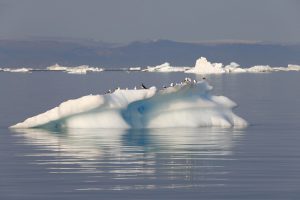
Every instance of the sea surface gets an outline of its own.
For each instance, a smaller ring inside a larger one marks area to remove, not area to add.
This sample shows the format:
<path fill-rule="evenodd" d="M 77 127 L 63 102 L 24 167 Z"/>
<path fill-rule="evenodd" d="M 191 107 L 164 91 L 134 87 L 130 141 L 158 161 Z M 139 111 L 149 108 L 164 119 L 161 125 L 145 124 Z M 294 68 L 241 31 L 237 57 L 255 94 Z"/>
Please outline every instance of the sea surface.
<path fill-rule="evenodd" d="M 108 90 L 119 86 L 123 88 L 143 85 L 161 87 L 172 82 L 179 82 L 187 76 L 201 81 L 202 76 L 189 75 L 181 73 L 103 72 L 84 75 L 73 75 L 59 72 L 8 73 L 2 72 L 0 76 L 0 200 L 20 199 L 24 200 L 47 199 L 162 199 L 256 199 L 300 199 L 300 92 L 299 88 L 300 72 L 287 72 L 252 74 L 230 74 L 206 76 L 207 81 L 214 87 L 214 94 L 227 96 L 240 105 L 233 111 L 248 121 L 250 126 L 245 129 L 198 128 L 194 129 L 154 129 L 132 130 L 108 129 L 71 129 L 60 132 L 54 132 L 43 130 L 8 130 L 9 126 L 54 107 L 64 101 L 90 94 L 101 94 Z"/>

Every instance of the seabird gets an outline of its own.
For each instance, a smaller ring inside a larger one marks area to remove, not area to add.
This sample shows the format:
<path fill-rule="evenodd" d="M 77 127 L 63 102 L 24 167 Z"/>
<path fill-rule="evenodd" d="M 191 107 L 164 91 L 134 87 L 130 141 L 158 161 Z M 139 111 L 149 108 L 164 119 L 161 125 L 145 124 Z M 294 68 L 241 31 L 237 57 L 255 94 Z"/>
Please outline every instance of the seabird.
<path fill-rule="evenodd" d="M 149 89 L 142 83 L 141 87 L 144 89 Z"/>
<path fill-rule="evenodd" d="M 105 94 L 110 93 L 111 93 L 111 90 L 109 90 L 105 92 Z"/>

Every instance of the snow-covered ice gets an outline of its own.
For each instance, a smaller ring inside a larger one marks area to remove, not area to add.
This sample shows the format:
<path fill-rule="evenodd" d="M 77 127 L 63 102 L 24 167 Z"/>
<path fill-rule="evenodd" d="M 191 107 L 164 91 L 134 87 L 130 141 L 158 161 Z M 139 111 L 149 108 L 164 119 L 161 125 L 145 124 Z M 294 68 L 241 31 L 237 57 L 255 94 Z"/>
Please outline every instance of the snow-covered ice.
<path fill-rule="evenodd" d="M 28 68 L 22 67 L 24 68 L 1 68 L 0 71 L 8 72 L 19 73 L 27 73 L 31 71 L 32 69 L 33 68 Z"/>
<path fill-rule="evenodd" d="M 205 57 L 201 57 L 197 59 L 194 67 L 184 66 L 172 66 L 170 63 L 166 62 L 160 65 L 155 66 L 139 67 L 120 68 L 120 71 L 132 71 L 155 72 L 162 72 L 166 73 L 173 72 L 178 72 L 200 74 L 216 74 L 239 73 L 257 73 L 272 72 L 285 71 L 283 72 L 290 71 L 300 71 L 300 65 L 290 64 L 286 67 L 274 67 L 267 65 L 258 65 L 249 67 L 241 66 L 238 63 L 232 62 L 226 66 L 222 63 L 215 63 L 208 61 Z M 66 72 L 70 74 L 85 74 L 89 72 L 101 72 L 106 70 L 108 71 L 111 69 L 109 68 L 92 67 L 88 65 L 83 65 L 72 67 L 63 66 L 56 64 L 43 69 L 25 68 L 24 67 L 20 68 L 0 68 L 0 71 L 7 72 L 21 72 L 21 73 L 37 71 L 59 71 Z"/>
<path fill-rule="evenodd" d="M 265 72 L 271 72 L 276 71 L 275 68 L 273 68 L 268 65 L 258 65 L 248 68 L 245 69 L 247 73 L 248 72 L 256 73 Z"/>
<path fill-rule="evenodd" d="M 289 64 L 288 67 L 279 67 L 273 68 L 277 71 L 300 71 L 300 65 Z"/>
<path fill-rule="evenodd" d="M 208 61 L 205 57 L 200 57 L 196 62 L 195 67 L 185 71 L 185 73 L 206 74 L 213 74 L 234 73 L 260 73 L 267 72 L 288 71 L 300 71 L 300 66 L 298 65 L 288 65 L 288 67 L 272 67 L 268 65 L 258 65 L 247 68 L 246 67 L 242 67 L 238 64 L 234 62 L 232 62 L 224 67 L 222 63 L 212 63 Z"/>
<path fill-rule="evenodd" d="M 184 72 L 186 73 L 190 73 L 205 74 L 210 74 L 215 73 L 219 74 L 224 73 L 226 72 L 224 68 L 222 63 L 212 63 L 208 61 L 207 60 L 205 57 L 200 57 L 196 62 L 195 67 L 190 69 Z"/>
<path fill-rule="evenodd" d="M 289 63 L 288 68 L 290 71 L 300 71 L 300 65 L 296 65 L 290 64 Z"/>
<path fill-rule="evenodd" d="M 258 65 L 247 68 L 245 67 L 241 67 L 238 63 L 232 62 L 229 64 L 225 66 L 221 63 L 213 63 L 209 61 L 204 57 L 199 57 L 201 58 L 197 59 L 194 67 L 188 67 L 172 66 L 167 62 L 163 64 L 157 66 L 151 67 L 153 66 L 149 66 L 145 69 L 142 71 L 149 72 L 182 72 L 186 73 L 203 74 L 213 74 L 236 73 L 260 73 L 267 72 L 288 71 L 300 71 L 300 66 L 298 65 L 288 65 L 288 67 L 272 67 L 268 65 Z"/>
<path fill-rule="evenodd" d="M 187 78 L 183 83 L 170 87 L 159 90 L 154 86 L 148 89 L 128 90 L 118 89 L 113 92 L 102 95 L 90 95 L 61 103 L 60 105 L 46 112 L 27 119 L 25 121 L 12 126 L 10 128 L 48 128 L 52 129 L 59 128 L 159 128 L 182 127 L 243 127 L 247 126 L 247 122 L 243 119 L 233 113 L 232 110 L 237 104 L 224 96 L 214 96 L 210 94 L 211 87 L 206 81 L 194 82 Z"/>
<path fill-rule="evenodd" d="M 170 63 L 166 62 L 167 63 L 163 63 L 163 64 L 152 67 L 153 66 L 149 66 L 145 69 L 142 71 L 149 72 L 183 72 L 191 68 L 189 67 L 181 67 L 177 66 L 175 67 L 170 65 Z"/>
<path fill-rule="evenodd" d="M 142 70 L 141 67 L 131 67 L 127 70 L 132 71 L 141 71 Z"/>
<path fill-rule="evenodd" d="M 101 68 L 93 67 L 87 66 L 89 65 L 84 65 L 73 67 L 59 66 L 61 65 L 56 64 L 48 67 L 47 66 L 47 70 L 54 71 L 66 71 L 67 73 L 74 74 L 86 74 L 88 72 L 100 72 L 104 70 Z"/>

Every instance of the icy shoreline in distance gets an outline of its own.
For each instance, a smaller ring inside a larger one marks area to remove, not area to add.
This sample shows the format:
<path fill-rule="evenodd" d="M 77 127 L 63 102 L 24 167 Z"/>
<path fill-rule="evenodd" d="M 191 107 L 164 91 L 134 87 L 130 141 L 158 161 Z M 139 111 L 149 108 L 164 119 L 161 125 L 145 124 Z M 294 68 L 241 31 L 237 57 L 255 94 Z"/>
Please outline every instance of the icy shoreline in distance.
<path fill-rule="evenodd" d="M 60 71 L 65 72 L 71 74 L 86 74 L 89 72 L 117 71 L 131 71 L 154 72 L 165 72 L 163 73 L 176 72 L 188 73 L 199 74 L 217 74 L 240 73 L 255 73 L 272 72 L 276 72 L 283 71 L 281 72 L 292 71 L 300 71 L 300 65 L 296 65 L 290 64 L 286 67 L 272 67 L 268 65 L 258 65 L 247 68 L 246 67 L 242 67 L 238 64 L 234 62 L 224 66 L 223 63 L 212 63 L 208 61 L 205 57 L 200 57 L 196 62 L 194 67 L 184 66 L 173 66 L 167 62 L 160 65 L 155 66 L 139 67 L 132 67 L 115 69 L 109 68 L 92 67 L 87 65 L 84 65 L 72 67 L 62 66 L 57 64 L 50 66 L 45 69 L 21 68 L 0 68 L 0 72 L 16 72 L 25 73 L 37 71 Z"/>
<path fill-rule="evenodd" d="M 213 74 L 234 73 L 260 73 L 267 72 L 288 71 L 300 71 L 300 66 L 298 65 L 288 65 L 288 67 L 273 67 L 266 65 L 258 65 L 251 67 L 247 68 L 243 68 L 238 64 L 234 62 L 230 63 L 230 64 L 225 66 L 224 67 L 222 63 L 212 63 L 208 61 L 205 57 L 200 57 L 196 62 L 195 67 L 185 71 L 185 73 L 206 74 Z"/>
<path fill-rule="evenodd" d="M 164 63 L 160 65 L 152 67 L 153 66 L 149 66 L 145 69 L 141 71 L 148 72 L 183 72 L 187 70 L 191 69 L 191 67 L 180 67 L 178 66 L 174 67 L 170 65 L 171 64 L 167 62 L 165 63 Z"/>
<path fill-rule="evenodd" d="M 47 67 L 47 70 L 54 71 L 64 71 L 71 74 L 86 74 L 88 72 L 100 72 L 104 70 L 101 68 L 95 67 L 91 67 L 87 65 L 83 65 L 75 67 L 71 67 L 61 66 L 57 64 Z"/>
<path fill-rule="evenodd" d="M 9 128 L 44 128 L 48 129 L 67 128 L 141 128 L 161 128 L 184 127 L 246 127 L 248 122 L 233 113 L 232 110 L 237 104 L 224 96 L 214 96 L 210 94 L 211 86 L 205 81 L 198 82 L 187 79 L 184 82 L 159 90 L 155 86 L 148 89 L 134 89 L 130 90 L 124 89 L 118 89 L 113 92 L 102 95 L 90 95 L 61 103 L 59 106 L 43 113 L 27 119 L 22 122 L 12 126 Z"/>

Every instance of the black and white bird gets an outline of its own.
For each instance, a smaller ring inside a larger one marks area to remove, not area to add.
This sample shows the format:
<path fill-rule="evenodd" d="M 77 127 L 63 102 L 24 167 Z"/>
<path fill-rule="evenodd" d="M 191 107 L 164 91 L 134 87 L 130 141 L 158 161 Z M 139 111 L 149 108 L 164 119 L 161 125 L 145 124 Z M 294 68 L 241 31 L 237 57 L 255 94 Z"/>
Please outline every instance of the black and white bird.
<path fill-rule="evenodd" d="M 144 89 L 149 89 L 142 83 L 141 87 Z"/>
<path fill-rule="evenodd" d="M 112 93 L 112 92 L 109 88 L 109 90 L 104 93 L 106 94 Z"/>

